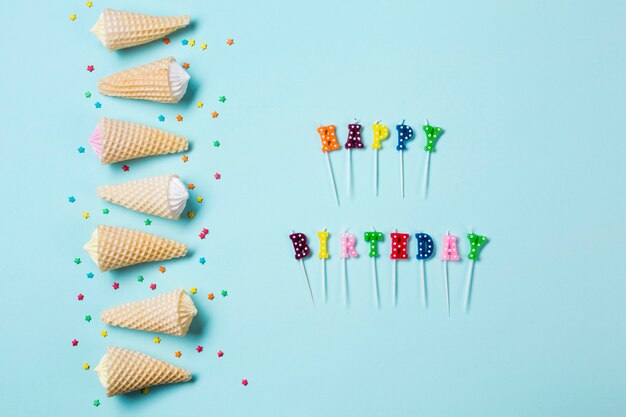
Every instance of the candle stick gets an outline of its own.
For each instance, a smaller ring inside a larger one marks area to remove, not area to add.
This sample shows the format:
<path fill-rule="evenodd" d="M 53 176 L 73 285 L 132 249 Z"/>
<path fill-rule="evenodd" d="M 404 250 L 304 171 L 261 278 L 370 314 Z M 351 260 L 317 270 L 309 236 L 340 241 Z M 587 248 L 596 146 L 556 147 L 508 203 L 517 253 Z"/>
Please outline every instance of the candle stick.
<path fill-rule="evenodd" d="M 396 148 L 399 152 L 400 164 L 400 181 L 401 195 L 404 199 L 404 180 L 403 153 L 406 149 L 406 143 L 414 138 L 414 133 L 413 129 L 409 126 L 404 124 L 404 119 L 400 125 L 396 125 L 396 129 L 398 133 L 398 140 Z"/>
<path fill-rule="evenodd" d="M 431 153 L 435 152 L 435 147 L 437 142 L 443 133 L 443 129 L 439 127 L 429 125 L 428 119 L 424 119 L 426 124 L 423 127 L 424 134 L 425 132 L 427 142 L 424 148 L 427 153 L 422 190 L 423 190 L 423 198 L 425 199 L 427 195 L 428 186 L 429 178 L 429 173 L 430 159 Z"/>
<path fill-rule="evenodd" d="M 343 274 L 343 289 L 344 305 L 348 305 L 349 298 L 348 295 L 347 270 L 347 259 L 351 257 L 357 257 L 358 255 L 355 249 L 356 240 L 354 235 L 350 233 L 345 232 L 340 235 L 341 246 L 340 253 L 340 257 L 343 261 L 343 266 L 342 270 Z"/>
<path fill-rule="evenodd" d="M 355 119 L 355 123 L 348 125 L 348 137 L 346 142 L 344 146 L 348 149 L 347 178 L 347 192 L 349 197 L 351 196 L 352 182 L 352 155 L 351 153 L 353 148 L 361 149 L 365 148 L 361 138 L 361 130 L 362 126 L 359 124 L 357 119 Z"/>
<path fill-rule="evenodd" d="M 295 259 L 300 261 L 304 275 L 313 305 L 315 305 L 313 296 L 308 276 L 305 265 L 303 259 L 310 255 L 310 249 L 307 244 L 307 238 L 305 234 L 301 233 L 294 233 L 292 229 L 292 232 L 289 236 L 292 242 L 295 254 Z"/>
<path fill-rule="evenodd" d="M 378 250 L 378 242 L 383 241 L 383 233 L 375 230 L 372 225 L 372 232 L 364 232 L 364 240 L 369 243 L 369 252 L 368 254 L 371 259 L 372 263 L 372 269 L 373 287 L 375 303 L 377 308 L 380 308 L 380 305 L 378 289 L 378 281 L 377 274 L 376 259 L 379 255 Z"/>
<path fill-rule="evenodd" d="M 460 259 L 458 252 L 457 245 L 457 236 L 450 235 L 448 230 L 443 238 L 442 252 L 440 258 L 443 262 L 444 274 L 444 284 L 445 288 L 446 304 L 449 317 L 450 315 L 449 285 L 448 272 L 448 268 L 447 261 L 459 261 Z"/>
<path fill-rule="evenodd" d="M 321 260 L 322 280 L 322 290 L 323 302 L 326 303 L 327 301 L 327 290 L 326 265 L 326 261 L 329 257 L 329 254 L 327 250 L 327 242 L 329 235 L 325 227 L 323 230 L 318 232 L 319 243 L 319 247 L 320 247 L 318 256 Z"/>
<path fill-rule="evenodd" d="M 421 275 L 422 303 L 424 307 L 427 307 L 426 278 L 425 275 L 425 261 L 433 255 L 434 251 L 434 244 L 433 240 L 431 236 L 425 233 L 416 233 L 415 236 L 417 240 L 417 245 L 418 249 L 416 257 L 420 264 Z"/>
<path fill-rule="evenodd" d="M 387 139 L 389 136 L 389 132 L 388 127 L 382 124 L 379 121 L 372 125 L 374 133 L 374 139 L 371 147 L 375 150 L 374 157 L 374 185 L 375 195 L 378 196 L 378 150 L 382 148 L 382 141 Z"/>
<path fill-rule="evenodd" d="M 401 233 L 397 233 L 395 228 L 394 231 L 391 235 L 391 250 L 390 257 L 393 261 L 392 278 L 392 303 L 394 307 L 397 305 L 397 261 L 399 260 L 408 259 L 407 247 L 409 238 L 409 234 Z"/>
<path fill-rule="evenodd" d="M 467 235 L 470 245 L 470 251 L 468 257 L 470 260 L 470 264 L 466 281 L 464 301 L 464 312 L 468 312 L 473 275 L 474 263 L 479 259 L 479 255 L 482 250 L 488 239 L 487 237 L 478 235 L 471 232 Z"/>
<path fill-rule="evenodd" d="M 329 155 L 329 152 L 341 149 L 341 146 L 337 140 L 335 131 L 335 127 L 332 123 L 331 125 L 323 126 L 318 127 L 317 131 L 320 137 L 322 144 L 322 151 L 326 157 L 327 166 L 332 189 L 334 194 L 335 199 L 338 206 L 340 205 L 337 191 L 335 181 L 334 174 L 331 162 Z"/>

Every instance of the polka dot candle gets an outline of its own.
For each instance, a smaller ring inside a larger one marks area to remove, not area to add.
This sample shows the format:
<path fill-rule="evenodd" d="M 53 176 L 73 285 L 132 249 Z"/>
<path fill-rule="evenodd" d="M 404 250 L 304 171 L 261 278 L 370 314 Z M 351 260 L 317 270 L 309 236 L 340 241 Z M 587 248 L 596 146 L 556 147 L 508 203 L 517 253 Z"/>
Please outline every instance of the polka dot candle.
<path fill-rule="evenodd" d="M 472 260 L 478 260 L 480 253 L 487 242 L 488 238 L 487 237 L 478 235 L 470 232 L 467 236 L 470 243 L 470 251 L 467 257 Z"/>
<path fill-rule="evenodd" d="M 416 233 L 415 236 L 417 240 L 417 253 L 416 258 L 419 260 L 424 260 L 429 258 L 433 255 L 434 251 L 434 244 L 433 240 L 431 236 L 425 233 Z"/>
<path fill-rule="evenodd" d="M 440 137 L 443 133 L 443 129 L 435 126 L 431 126 L 427 124 L 423 126 L 423 130 L 426 136 L 427 143 L 424 148 L 427 152 L 434 152 L 436 144 Z"/>
<path fill-rule="evenodd" d="M 324 126 L 320 126 L 317 130 L 321 140 L 322 144 L 322 152 L 326 153 L 331 151 L 338 150 L 341 148 L 336 136 L 336 132 L 335 125 L 331 124 Z"/>
<path fill-rule="evenodd" d="M 342 233 L 340 236 L 341 245 L 340 254 L 340 258 L 345 259 L 352 257 L 357 257 L 358 255 L 355 248 L 356 238 L 352 233 Z"/>
<path fill-rule="evenodd" d="M 372 125 L 374 136 L 372 146 L 373 149 L 382 149 L 382 141 L 388 139 L 389 135 L 389 130 L 387 126 L 380 123 L 376 123 Z"/>
<path fill-rule="evenodd" d="M 364 232 L 364 240 L 369 243 L 369 251 L 368 256 L 374 258 L 379 256 L 378 249 L 378 242 L 383 241 L 383 236 L 384 236 L 382 232 L 370 231 L 372 232 Z"/>
<path fill-rule="evenodd" d="M 317 233 L 319 240 L 319 252 L 318 257 L 321 259 L 327 259 L 329 258 L 329 254 L 327 250 L 327 243 L 329 236 L 329 232 L 325 231 L 320 231 Z"/>
<path fill-rule="evenodd" d="M 404 121 L 401 125 L 396 125 L 396 129 L 398 134 L 397 144 L 396 148 L 398 151 L 402 151 L 407 150 L 406 143 L 414 138 L 414 133 L 413 129 L 409 126 L 404 124 Z"/>
<path fill-rule="evenodd" d="M 348 136 L 347 140 L 345 144 L 345 148 L 348 149 L 358 148 L 359 149 L 364 148 L 364 145 L 362 141 L 361 134 L 362 125 L 356 123 L 348 125 Z"/>
<path fill-rule="evenodd" d="M 307 244 L 307 238 L 305 234 L 301 233 L 293 233 L 288 236 L 292 242 L 295 254 L 295 259 L 300 260 L 309 256 L 310 254 L 310 249 Z"/>
<path fill-rule="evenodd" d="M 408 259 L 407 245 L 409 238 L 409 234 L 403 233 L 399 233 L 395 232 L 390 234 L 391 238 L 391 250 L 390 259 L 395 260 Z"/>
<path fill-rule="evenodd" d="M 457 242 L 457 236 L 451 235 L 443 235 L 443 245 L 440 257 L 441 261 L 459 261 L 460 257 L 458 253 Z"/>

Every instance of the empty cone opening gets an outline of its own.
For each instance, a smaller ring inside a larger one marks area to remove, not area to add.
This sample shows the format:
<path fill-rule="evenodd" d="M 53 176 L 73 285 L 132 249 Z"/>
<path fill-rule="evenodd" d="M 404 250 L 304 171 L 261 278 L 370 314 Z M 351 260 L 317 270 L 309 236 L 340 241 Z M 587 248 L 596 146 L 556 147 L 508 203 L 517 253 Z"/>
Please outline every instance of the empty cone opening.
<path fill-rule="evenodd" d="M 105 19 L 105 14 L 106 10 L 102 13 L 97 21 L 94 25 L 90 30 L 98 39 L 106 48 L 106 31 L 104 19 Z"/>
<path fill-rule="evenodd" d="M 84 249 L 97 266 L 99 266 L 98 258 L 98 229 L 95 229 L 89 241 L 84 245 Z"/>
<path fill-rule="evenodd" d="M 168 200 L 172 214 L 176 217 L 180 216 L 184 209 L 189 196 L 188 192 L 184 184 L 177 176 L 173 176 L 170 181 L 169 185 L 168 194 Z"/>
<path fill-rule="evenodd" d="M 99 123 L 98 123 L 89 139 L 89 142 L 95 154 L 100 158 L 101 158 L 102 148 L 102 133 L 101 128 Z"/>
<path fill-rule="evenodd" d="M 177 100 L 175 101 L 180 101 L 184 95 L 185 95 L 190 77 L 183 67 L 175 61 L 169 62 L 169 83 L 170 89 L 172 96 Z"/>
<path fill-rule="evenodd" d="M 191 298 L 185 291 L 181 291 L 181 294 L 179 302 L 179 309 L 178 313 L 180 322 L 181 332 L 183 336 L 186 335 L 187 332 L 193 319 L 197 314 L 197 310 Z"/>
<path fill-rule="evenodd" d="M 100 361 L 94 370 L 98 377 L 102 386 L 106 389 L 108 388 L 108 361 L 107 354 L 104 354 Z"/>

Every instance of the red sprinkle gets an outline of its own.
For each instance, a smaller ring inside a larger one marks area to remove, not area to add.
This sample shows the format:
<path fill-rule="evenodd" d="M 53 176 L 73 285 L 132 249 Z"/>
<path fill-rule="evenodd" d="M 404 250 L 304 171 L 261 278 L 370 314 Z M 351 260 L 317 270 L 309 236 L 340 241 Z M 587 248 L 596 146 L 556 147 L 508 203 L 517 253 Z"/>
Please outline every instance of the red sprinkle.
<path fill-rule="evenodd" d="M 113 289 L 117 290 L 119 288 L 119 284 L 118 282 L 114 282 L 112 285 Z"/>
<path fill-rule="evenodd" d="M 158 286 L 154 283 L 152 283 L 151 285 L 150 283 L 150 288 L 151 290 L 155 290 L 157 287 Z"/>
<path fill-rule="evenodd" d="M 199 353 L 203 351 L 203 347 L 200 345 L 199 344 L 196 348 L 197 352 Z"/>
<path fill-rule="evenodd" d="M 84 295 L 81 293 L 79 293 L 77 297 L 78 300 L 81 301 L 84 299 Z"/>
<path fill-rule="evenodd" d="M 124 172 L 128 172 L 129 171 L 129 167 L 127 165 L 123 165 L 122 168 L 122 169 Z"/>
<path fill-rule="evenodd" d="M 217 356 L 221 358 L 221 356 L 222 358 L 224 354 L 221 350 L 217 352 Z"/>
<path fill-rule="evenodd" d="M 79 340 L 73 339 L 71 343 L 72 343 L 72 346 L 77 346 L 79 342 L 77 341 Z"/>
<path fill-rule="evenodd" d="M 241 380 L 242 385 L 247 386 L 248 384 L 248 380 L 244 378 L 244 379 Z"/>

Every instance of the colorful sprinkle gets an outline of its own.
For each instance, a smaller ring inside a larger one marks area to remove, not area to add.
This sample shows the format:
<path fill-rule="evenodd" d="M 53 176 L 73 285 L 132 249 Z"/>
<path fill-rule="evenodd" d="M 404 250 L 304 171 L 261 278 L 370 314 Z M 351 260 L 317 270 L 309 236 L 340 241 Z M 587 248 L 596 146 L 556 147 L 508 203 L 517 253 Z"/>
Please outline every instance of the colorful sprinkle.
<path fill-rule="evenodd" d="M 221 174 L 216 172 L 214 175 L 214 176 L 216 180 L 220 180 L 221 178 Z"/>
<path fill-rule="evenodd" d="M 144 281 L 144 277 L 141 275 L 140 274 L 137 278 L 138 283 L 139 282 L 143 282 Z"/>
<path fill-rule="evenodd" d="M 227 39 L 226 43 L 228 44 L 226 45 L 232 46 L 234 44 L 234 40 L 232 38 L 228 38 L 230 39 Z"/>
<path fill-rule="evenodd" d="M 69 195 L 68 200 L 70 203 L 74 203 L 76 200 L 74 196 L 70 196 Z"/>
<path fill-rule="evenodd" d="M 196 351 L 199 353 L 203 351 L 203 346 L 199 345 L 196 347 Z"/>
<path fill-rule="evenodd" d="M 86 69 L 87 69 L 88 72 L 93 72 L 95 68 L 93 65 L 88 65 Z"/>
<path fill-rule="evenodd" d="M 88 272 L 86 275 L 86 276 L 88 279 L 92 279 L 94 276 L 95 275 L 91 272 Z"/>
<path fill-rule="evenodd" d="M 203 202 L 203 198 L 202 196 L 198 196 L 196 199 L 196 200 L 198 203 L 202 203 Z"/>
<path fill-rule="evenodd" d="M 157 287 L 158 286 L 154 283 L 152 283 L 151 282 L 150 287 L 151 290 L 155 290 Z"/>
<path fill-rule="evenodd" d="M 91 315 L 86 315 L 85 317 L 85 321 L 90 322 L 92 319 Z"/>
<path fill-rule="evenodd" d="M 159 270 L 161 273 L 165 273 L 166 272 L 166 268 L 162 266 L 161 267 L 160 265 Z"/>
<path fill-rule="evenodd" d="M 88 212 L 84 212 L 83 211 L 82 216 L 84 219 L 88 219 L 89 218 L 89 214 Z"/>
<path fill-rule="evenodd" d="M 108 212 L 110 212 L 108 208 L 104 208 L 102 211 L 103 214 L 106 215 L 110 213 Z"/>
<path fill-rule="evenodd" d="M 219 115 L 219 113 L 215 111 L 214 110 L 211 114 L 212 118 L 217 118 Z"/>
<path fill-rule="evenodd" d="M 176 118 L 178 122 L 182 122 L 183 118 L 183 116 L 179 114 L 178 114 Z"/>
<path fill-rule="evenodd" d="M 73 346 L 77 346 L 79 342 L 77 341 L 79 340 L 74 339 L 71 341 L 72 345 Z"/>
<path fill-rule="evenodd" d="M 81 293 L 80 292 L 77 296 L 77 298 L 80 302 L 81 301 L 84 299 L 84 295 Z"/>
<path fill-rule="evenodd" d="M 146 226 L 150 226 L 152 223 L 153 222 L 149 219 L 146 219 L 144 222 Z"/>
<path fill-rule="evenodd" d="M 124 172 L 128 172 L 129 170 L 129 166 L 125 165 L 124 166 L 123 164 L 122 169 Z"/>
<path fill-rule="evenodd" d="M 187 39 L 183 39 L 181 42 L 181 44 L 185 46 L 189 44 L 188 43 L 189 41 Z"/>
<path fill-rule="evenodd" d="M 202 43 L 201 46 L 201 48 L 203 51 L 207 49 L 207 45 L 206 43 Z"/>
<path fill-rule="evenodd" d="M 90 364 L 86 362 L 83 365 L 83 369 L 85 370 L 89 370 L 90 368 Z"/>
<path fill-rule="evenodd" d="M 100 405 L 100 401 L 97 399 L 93 401 L 93 405 L 96 407 L 98 407 Z"/>
<path fill-rule="evenodd" d="M 197 108 L 202 108 L 204 104 L 202 101 L 198 101 L 196 104 Z"/>
<path fill-rule="evenodd" d="M 181 159 L 184 163 L 188 162 L 188 158 L 189 159 L 187 155 L 184 155 Z"/>
<path fill-rule="evenodd" d="M 218 100 L 223 103 L 227 100 L 226 97 L 227 96 L 220 96 Z"/>
<path fill-rule="evenodd" d="M 120 286 L 118 282 L 114 282 L 112 285 L 112 288 L 115 290 L 119 289 L 119 285 Z"/>
<path fill-rule="evenodd" d="M 196 287 L 192 287 L 191 289 L 190 287 L 190 292 L 191 294 L 195 294 L 197 293 L 197 289 Z"/>
<path fill-rule="evenodd" d="M 213 146 L 216 147 L 220 147 L 220 143 L 219 140 L 215 140 L 213 143 Z"/>
<path fill-rule="evenodd" d="M 195 211 L 191 210 L 190 209 L 187 213 L 187 217 L 190 219 L 193 219 L 195 216 Z"/>
<path fill-rule="evenodd" d="M 208 295 L 208 299 L 212 301 L 214 298 L 215 298 L 213 293 L 209 293 Z"/>
<path fill-rule="evenodd" d="M 203 265 L 206 263 L 206 259 L 204 257 L 200 257 L 199 259 L 199 263 Z"/>
<path fill-rule="evenodd" d="M 170 39 L 167 37 L 163 39 L 163 43 L 168 44 L 170 43 Z"/>
<path fill-rule="evenodd" d="M 176 351 L 174 354 L 174 355 L 176 358 L 180 358 L 182 354 L 180 351 Z"/>
<path fill-rule="evenodd" d="M 78 265 L 79 264 L 82 262 L 80 258 L 74 258 L 74 261 L 73 262 Z"/>
<path fill-rule="evenodd" d="M 94 104 L 95 108 L 99 109 L 100 107 L 101 109 L 102 105 L 100 102 L 95 102 Z"/>
<path fill-rule="evenodd" d="M 77 19 L 77 15 L 75 14 L 70 14 L 69 18 L 71 21 L 75 21 Z"/>
<path fill-rule="evenodd" d="M 194 46 L 196 42 L 194 41 L 196 40 L 191 39 L 189 42 L 189 46 L 192 47 Z"/>
<path fill-rule="evenodd" d="M 221 294 L 223 297 L 227 297 L 228 296 L 228 292 L 226 290 L 222 290 L 221 293 Z"/>
<path fill-rule="evenodd" d="M 158 336 L 156 336 L 153 338 L 153 342 L 156 344 L 160 344 L 161 340 Z"/>
<path fill-rule="evenodd" d="M 187 188 L 191 190 L 195 189 L 195 185 L 193 183 L 189 183 L 187 186 Z"/>
<path fill-rule="evenodd" d="M 223 351 L 219 350 L 217 353 L 217 356 L 220 358 L 224 356 L 224 355 Z"/>
<path fill-rule="evenodd" d="M 108 336 L 108 332 L 106 330 L 102 330 L 100 333 L 102 337 L 106 337 Z"/>
<path fill-rule="evenodd" d="M 145 387 L 141 389 L 141 394 L 144 395 L 148 395 L 149 391 L 150 390 L 146 387 Z"/>
<path fill-rule="evenodd" d="M 87 1 L 86 4 L 87 7 L 90 8 L 93 6 L 93 2 L 91 1 Z"/>
<path fill-rule="evenodd" d="M 190 63 L 184 62 L 182 66 L 184 69 L 189 69 L 190 65 L 188 64 Z"/>
<path fill-rule="evenodd" d="M 242 382 L 241 380 L 242 385 L 247 386 L 248 384 L 248 380 L 244 378 L 243 380 L 242 378 Z"/>
<path fill-rule="evenodd" d="M 81 146 L 82 147 L 78 147 L 77 149 L 78 153 L 82 153 L 81 154 L 85 153 L 85 148 Z"/>
<path fill-rule="evenodd" d="M 86 98 L 90 98 L 92 95 L 93 94 L 89 91 L 87 91 L 84 93 L 85 97 Z"/>
<path fill-rule="evenodd" d="M 158 118 L 158 119 L 160 122 L 164 122 L 165 121 L 165 117 L 163 115 L 159 115 Z"/>

